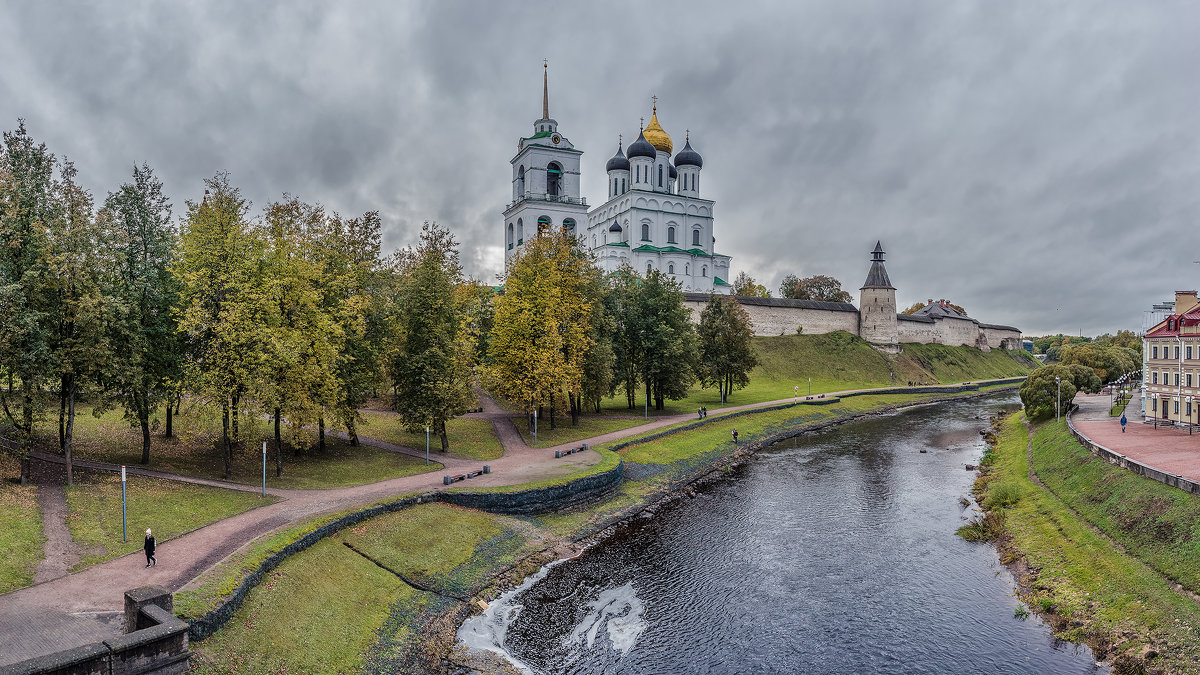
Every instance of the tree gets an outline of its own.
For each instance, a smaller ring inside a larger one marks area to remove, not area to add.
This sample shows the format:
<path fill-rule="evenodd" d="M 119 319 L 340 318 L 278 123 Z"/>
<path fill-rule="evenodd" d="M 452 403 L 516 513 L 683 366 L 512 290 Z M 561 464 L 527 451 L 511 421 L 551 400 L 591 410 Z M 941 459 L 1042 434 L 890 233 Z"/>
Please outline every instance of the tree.
<path fill-rule="evenodd" d="M 580 394 L 572 401 L 571 409 L 573 424 L 577 425 L 579 415 L 585 405 L 600 413 L 601 398 L 612 393 L 614 385 L 614 372 L 616 361 L 614 349 L 615 319 L 609 310 L 610 306 L 608 296 L 611 291 L 603 274 L 594 266 L 589 266 L 585 269 L 586 281 L 585 296 L 593 300 L 593 309 L 587 330 L 592 344 L 584 360 Z"/>
<path fill-rule="evenodd" d="M 320 288 L 323 308 L 341 327 L 343 342 L 335 366 L 338 386 L 336 399 L 325 408 L 344 423 L 352 445 L 358 446 L 357 428 L 361 420 L 359 411 L 382 380 L 382 352 L 387 330 L 384 300 L 379 292 L 385 274 L 379 257 L 381 224 L 378 212 L 372 211 L 352 219 L 344 219 L 336 214 L 325 219 L 322 230 L 314 243 L 316 254 L 314 261 L 321 271 Z M 322 451 L 325 446 L 325 416 L 318 417 L 318 446 Z"/>
<path fill-rule="evenodd" d="M 850 294 L 842 289 L 839 281 L 831 276 L 819 275 L 798 279 L 792 274 L 785 276 L 780 288 L 781 296 L 793 299 L 848 303 L 852 301 Z"/>
<path fill-rule="evenodd" d="M 496 391 L 509 400 L 530 410 L 549 404 L 552 427 L 556 401 L 566 396 L 577 396 L 582 388 L 583 366 L 593 342 L 589 330 L 594 301 L 587 296 L 584 270 L 592 264 L 575 239 L 560 232 L 545 232 L 528 241 L 509 263 L 504 292 L 497 300 L 493 336 L 489 351 L 491 362 L 486 372 Z"/>
<path fill-rule="evenodd" d="M 906 315 L 911 315 L 924 308 L 927 303 L 923 303 L 918 301 L 900 313 Z M 967 314 L 963 307 L 947 301 L 943 299 L 938 301 L 940 303 L 944 303 L 948 306 L 965 315 Z"/>
<path fill-rule="evenodd" d="M 743 270 L 735 279 L 733 285 L 733 294 L 742 297 L 770 297 L 770 292 L 766 287 L 759 284 Z"/>
<path fill-rule="evenodd" d="M 614 353 L 614 370 L 610 393 L 614 393 L 619 386 L 625 391 L 628 409 L 634 409 L 636 402 L 636 394 L 644 351 L 641 341 L 644 320 L 638 298 L 641 280 L 635 271 L 627 263 L 608 276 L 608 289 L 603 298 L 606 314 L 612 318 L 612 349 Z"/>
<path fill-rule="evenodd" d="M 162 186 L 147 165 L 134 168 L 132 181 L 122 185 L 105 200 L 100 217 L 113 232 L 115 256 L 114 306 L 108 327 L 114 355 L 108 385 L 118 397 L 128 420 L 138 425 L 142 433 L 142 464 L 148 463 L 150 452 L 150 417 L 171 394 L 170 383 L 179 380 L 182 356 L 182 346 L 173 312 L 178 296 L 178 284 L 168 270 L 175 254 L 176 235 L 171 223 L 171 205 L 162 192 Z"/>
<path fill-rule="evenodd" d="M 81 389 L 89 387 L 99 390 L 112 350 L 104 330 L 110 298 L 111 282 L 111 243 L 100 223 L 93 218 L 91 195 L 75 182 L 75 170 L 72 164 L 64 161 L 60 166 L 60 180 L 56 183 L 54 217 L 45 224 L 50 234 L 50 289 L 53 293 L 52 313 L 54 332 L 51 339 L 52 359 L 59 385 L 59 445 L 67 464 L 67 484 L 73 483 L 72 450 L 76 400 Z"/>
<path fill-rule="evenodd" d="M 61 203 L 56 194 L 58 188 L 53 175 L 57 162 L 44 144 L 36 144 L 27 132 L 23 121 L 19 121 L 18 130 L 3 133 L 3 148 L 0 154 L 0 365 L 3 369 L 4 387 L 0 389 L 0 405 L 9 424 L 15 429 L 18 437 L 22 484 L 29 480 L 29 452 L 32 447 L 35 420 L 45 407 L 41 393 L 55 374 L 53 350 L 56 296 L 53 266 L 53 236 L 47 224 L 56 221 Z"/>
<path fill-rule="evenodd" d="M 1135 370 L 1137 366 L 1137 360 L 1131 358 L 1127 349 L 1113 346 L 1106 347 L 1096 343 L 1079 343 L 1059 347 L 1055 352 L 1058 361 L 1063 365 L 1077 364 L 1091 368 L 1103 383 L 1111 382 L 1125 373 Z"/>
<path fill-rule="evenodd" d="M 396 397 L 393 404 L 408 431 L 416 431 L 428 426 L 440 439 L 443 453 L 449 449 L 446 421 L 465 412 L 473 401 L 471 386 L 471 369 L 474 360 L 473 343 L 467 331 L 467 318 L 463 306 L 455 296 L 455 290 L 463 282 L 456 241 L 448 229 L 427 222 L 423 226 L 418 247 L 405 258 L 409 264 L 401 270 L 399 347 L 395 352 L 391 370 Z"/>
<path fill-rule="evenodd" d="M 1021 386 L 1019 392 L 1027 418 L 1034 422 L 1054 417 L 1059 412 L 1065 414 L 1076 393 L 1072 370 L 1062 365 L 1050 365 L 1038 368 L 1029 375 Z"/>
<path fill-rule="evenodd" d="M 250 206 L 237 188 L 229 183 L 228 174 L 220 173 L 205 182 L 207 196 L 200 202 L 187 202 L 188 212 L 182 226 L 179 255 L 171 269 L 180 285 L 179 327 L 193 342 L 195 359 L 187 364 L 185 377 L 198 396 L 222 409 L 222 449 L 225 479 L 231 479 L 233 444 L 238 441 L 235 416 L 231 436 L 231 413 L 236 416 L 242 395 L 265 379 L 269 337 L 263 328 L 270 313 L 270 300 L 262 280 L 263 242 L 257 237 L 246 217 Z"/>
<path fill-rule="evenodd" d="M 266 330 L 268 358 L 267 375 L 260 390 L 259 400 L 273 417 L 276 475 L 282 475 L 282 418 L 289 420 L 293 435 L 302 436 L 304 428 L 320 419 L 322 406 L 336 402 L 338 387 L 336 366 L 343 339 L 342 327 L 322 305 L 320 251 L 315 241 L 324 231 L 325 214 L 323 208 L 292 197 L 266 207 L 259 235 L 265 242 L 264 292 L 268 302 Z"/>
<path fill-rule="evenodd" d="M 732 389 L 746 386 L 749 382 L 749 371 L 759 363 L 752 347 L 753 332 L 748 314 L 738 303 L 726 297 L 713 294 L 701 314 L 698 335 L 700 354 L 698 369 L 702 385 L 706 387 L 715 384 L 719 390 L 721 402 L 725 404 Z"/>
<path fill-rule="evenodd" d="M 1077 364 L 1073 364 L 1066 366 L 1071 373 L 1073 383 L 1078 391 L 1083 391 L 1087 393 L 1094 394 L 1099 392 L 1102 386 L 1100 378 L 1092 368 Z"/>
<path fill-rule="evenodd" d="M 640 340 L 642 352 L 641 377 L 648 398 L 653 397 L 656 410 L 663 410 L 665 400 L 676 400 L 686 397 L 695 377 L 696 362 L 698 357 L 695 329 L 690 320 L 690 312 L 684 305 L 679 283 L 657 270 L 651 270 L 642 282 L 637 295 L 642 316 Z"/>

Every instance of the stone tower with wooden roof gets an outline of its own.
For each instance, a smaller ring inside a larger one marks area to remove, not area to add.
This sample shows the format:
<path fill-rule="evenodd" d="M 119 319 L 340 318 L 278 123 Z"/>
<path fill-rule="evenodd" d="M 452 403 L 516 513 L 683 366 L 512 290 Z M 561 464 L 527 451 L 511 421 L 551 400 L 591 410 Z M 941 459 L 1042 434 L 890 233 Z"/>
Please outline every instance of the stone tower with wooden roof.
<path fill-rule="evenodd" d="M 896 289 L 891 283 L 884 265 L 884 251 L 879 241 L 872 252 L 872 263 L 866 279 L 860 290 L 859 321 L 859 336 L 870 342 L 885 346 L 898 345 L 899 339 L 896 299 Z"/>

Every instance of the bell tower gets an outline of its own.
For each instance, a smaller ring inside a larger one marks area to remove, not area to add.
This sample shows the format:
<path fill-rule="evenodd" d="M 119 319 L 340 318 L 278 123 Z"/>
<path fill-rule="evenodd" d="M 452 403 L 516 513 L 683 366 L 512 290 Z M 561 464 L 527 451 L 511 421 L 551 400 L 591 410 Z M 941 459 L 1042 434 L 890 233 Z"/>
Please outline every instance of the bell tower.
<path fill-rule="evenodd" d="M 898 344 L 898 326 L 895 287 L 891 284 L 884 265 L 884 251 L 879 241 L 872 252 L 872 263 L 867 277 L 860 291 L 859 322 L 859 336 L 872 343 L 891 346 Z"/>
<path fill-rule="evenodd" d="M 533 124 L 533 135 L 519 139 L 517 153 L 510 161 L 512 168 L 512 199 L 503 213 L 504 223 L 505 266 L 530 238 L 550 230 L 561 230 L 575 236 L 582 236 L 587 222 L 587 203 L 580 195 L 580 168 L 582 151 L 576 149 L 558 130 L 558 122 L 549 116 L 548 77 L 548 63 L 544 63 L 542 114 Z"/>

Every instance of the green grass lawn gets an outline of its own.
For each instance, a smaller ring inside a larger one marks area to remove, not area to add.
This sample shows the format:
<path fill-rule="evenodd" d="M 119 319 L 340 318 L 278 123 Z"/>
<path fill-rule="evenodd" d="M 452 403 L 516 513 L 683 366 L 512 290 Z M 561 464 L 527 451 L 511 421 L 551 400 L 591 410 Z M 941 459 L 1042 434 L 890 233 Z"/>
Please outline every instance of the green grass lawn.
<path fill-rule="evenodd" d="M 532 430 L 528 428 L 527 418 L 517 415 L 511 419 L 527 444 L 536 447 L 551 447 L 562 444 L 579 442 L 596 436 L 637 426 L 647 422 L 641 417 L 633 418 L 598 415 L 587 415 L 580 417 L 578 426 L 571 426 L 570 417 L 557 421 L 557 428 L 551 429 L 547 420 L 539 420 L 537 444 L 534 446 Z"/>
<path fill-rule="evenodd" d="M 66 488 L 69 512 L 67 522 L 72 535 L 81 550 L 81 562 L 71 571 L 142 549 L 145 528 L 151 528 L 160 543 L 208 524 L 275 501 L 273 497 L 264 498 L 253 493 L 194 485 L 150 477 L 130 475 L 127 482 L 127 519 L 128 542 L 122 542 L 121 481 L 118 473 L 76 470 L 76 485 Z"/>
<path fill-rule="evenodd" d="M 223 629 L 209 639 L 192 645 L 197 672 L 346 672 L 386 668 L 418 646 L 414 628 L 448 606 L 448 599 L 415 589 L 342 543 L 349 543 L 391 569 L 420 584 L 456 595 L 469 595 L 490 582 L 491 575 L 532 550 L 517 520 L 440 504 L 428 504 L 380 516 L 325 539 L 304 552 L 287 560 L 249 594 L 245 603 Z"/>
<path fill-rule="evenodd" d="M 7 455 L 0 455 L 0 514 L 0 593 L 5 593 L 31 584 L 37 566 L 43 557 L 43 545 L 45 540 L 42 533 L 41 513 L 37 499 L 37 486 L 20 486 L 19 481 L 9 478 L 20 474 L 19 463 Z"/>
<path fill-rule="evenodd" d="M 909 381 L 938 384 L 1026 375 L 1039 365 L 1026 352 L 995 350 L 985 353 L 972 347 L 938 345 L 904 344 L 902 353 L 894 356 L 881 353 L 861 339 L 844 332 L 821 335 L 796 335 L 753 338 L 760 364 L 751 372 L 749 386 L 732 392 L 725 405 L 739 405 L 804 396 L 810 392 L 816 394 L 855 389 L 907 385 Z M 696 385 L 687 398 L 667 403 L 659 415 L 691 413 L 703 405 L 712 410 L 722 406 L 716 389 L 701 389 Z M 629 410 L 623 391 L 603 402 L 604 411 L 635 414 L 643 411 L 644 390 L 638 391 L 634 410 Z"/>
<path fill-rule="evenodd" d="M 1000 437 L 990 456 L 984 480 L 985 494 L 1004 493 L 1016 502 L 1003 510 L 1006 531 L 1011 535 L 1013 547 L 1022 553 L 1036 574 L 1031 593 L 1021 599 L 1030 605 L 1052 611 L 1064 618 L 1055 631 L 1066 639 L 1094 641 L 1099 636 L 1115 636 L 1118 649 L 1138 650 L 1150 632 L 1157 636 L 1161 658 L 1152 663 L 1164 672 L 1195 672 L 1200 656 L 1195 630 L 1200 630 L 1200 609 L 1195 602 L 1172 589 L 1170 583 L 1152 567 L 1167 566 L 1166 558 L 1176 559 L 1172 568 L 1191 584 L 1195 577 L 1195 497 L 1109 465 L 1094 457 L 1067 435 L 1065 425 L 1043 424 L 1037 430 L 1033 449 L 1038 477 L 1067 500 L 1029 483 L 1026 453 L 1027 432 L 1018 414 L 1005 419 Z M 1130 549 L 1123 553 L 1087 522 L 1092 521 Z M 1186 524 L 1172 544 L 1166 535 L 1167 523 Z M 1178 647 L 1164 651 L 1163 639 Z"/>
<path fill-rule="evenodd" d="M 338 487 L 368 483 L 440 469 L 440 464 L 426 467 L 424 461 L 363 445 L 353 447 L 346 441 L 327 435 L 325 453 L 309 448 L 299 455 L 288 442 L 308 447 L 307 431 L 294 433 L 285 442 L 282 477 L 275 477 L 273 433 L 269 420 L 242 417 L 241 432 L 248 441 L 234 453 L 232 482 L 259 485 L 262 475 L 261 441 L 269 441 L 267 483 L 269 487 L 306 489 Z M 75 457 L 148 468 L 184 475 L 218 479 L 224 479 L 224 464 L 219 445 L 220 423 L 205 406 L 184 404 L 184 414 L 180 416 L 177 437 L 165 439 L 160 432 L 153 432 L 149 465 L 141 465 L 141 430 L 129 426 L 119 410 L 110 410 L 98 417 L 93 416 L 91 406 L 81 405 L 76 417 Z M 50 443 L 57 444 L 56 429 Z"/>
<path fill-rule="evenodd" d="M 467 459 L 484 460 L 499 458 L 503 453 L 503 448 L 489 420 L 461 417 L 448 421 L 447 434 L 450 447 L 448 455 Z M 398 416 L 392 413 L 367 411 L 362 413 L 366 423 L 359 430 L 359 435 L 421 450 L 426 449 L 426 436 L 424 432 L 406 432 L 400 424 Z M 440 454 L 440 441 L 437 436 L 431 434 L 429 438 L 431 457 Z"/>

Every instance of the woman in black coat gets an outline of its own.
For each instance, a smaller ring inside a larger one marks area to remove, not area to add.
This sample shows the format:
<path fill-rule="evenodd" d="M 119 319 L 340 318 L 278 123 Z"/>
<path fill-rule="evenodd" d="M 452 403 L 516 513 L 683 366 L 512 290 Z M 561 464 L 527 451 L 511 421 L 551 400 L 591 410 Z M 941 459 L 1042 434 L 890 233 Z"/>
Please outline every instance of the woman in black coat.
<path fill-rule="evenodd" d="M 154 555 L 156 546 L 155 538 L 152 535 L 151 529 L 146 529 L 146 536 L 144 546 L 144 550 L 147 561 L 146 567 L 148 568 L 156 564 L 156 559 Z"/>

